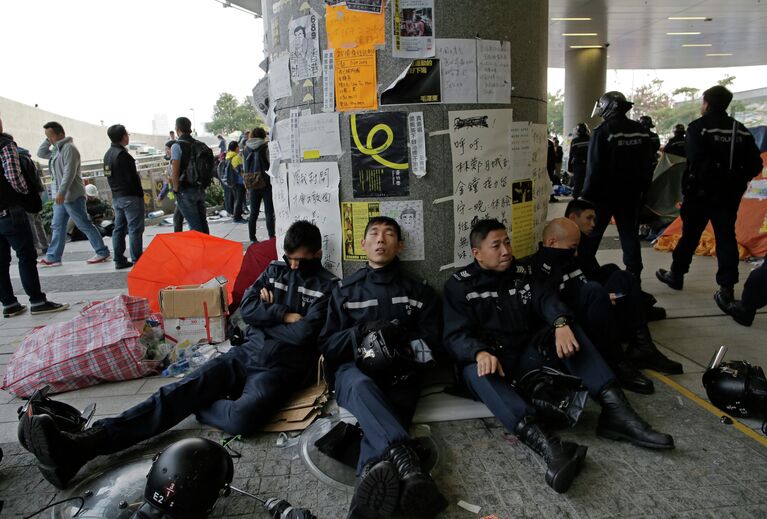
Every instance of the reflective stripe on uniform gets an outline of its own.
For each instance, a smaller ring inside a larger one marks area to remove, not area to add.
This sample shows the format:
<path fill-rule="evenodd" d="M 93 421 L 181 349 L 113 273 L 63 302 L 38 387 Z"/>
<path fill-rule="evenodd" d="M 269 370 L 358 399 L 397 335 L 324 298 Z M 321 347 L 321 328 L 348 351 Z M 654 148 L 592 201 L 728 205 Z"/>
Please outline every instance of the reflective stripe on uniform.
<path fill-rule="evenodd" d="M 488 291 L 480 293 L 476 292 L 471 292 L 466 294 L 466 299 L 469 300 L 477 298 L 487 298 L 491 297 L 498 298 L 498 293 L 494 291 Z"/>
<path fill-rule="evenodd" d="M 297 290 L 299 293 L 303 293 L 303 294 L 315 297 L 323 297 L 324 293 L 317 291 L 312 290 L 304 287 L 298 287 Z"/>
<path fill-rule="evenodd" d="M 374 306 L 378 306 L 378 299 L 372 299 L 366 301 L 352 302 L 348 301 L 343 304 L 343 307 L 349 309 L 360 309 Z"/>
<path fill-rule="evenodd" d="M 399 296 L 397 297 L 393 297 L 391 301 L 393 305 L 394 304 L 408 304 L 419 309 L 423 307 L 423 303 L 417 300 L 411 299 L 406 296 Z"/>
<path fill-rule="evenodd" d="M 734 131 L 731 129 L 713 128 L 709 129 L 705 128 L 701 130 L 701 135 L 708 133 L 713 133 L 726 134 L 731 135 Z M 746 136 L 751 135 L 749 131 L 737 130 L 738 134 Z"/>
<path fill-rule="evenodd" d="M 288 291 L 288 286 L 280 282 L 279 282 L 272 279 L 270 281 L 272 282 L 275 288 L 285 291 Z"/>
<path fill-rule="evenodd" d="M 628 138 L 641 137 L 645 137 L 649 138 L 649 135 L 645 133 L 617 133 L 613 134 L 609 134 L 607 140 L 609 141 L 615 138 L 621 137 Z"/>

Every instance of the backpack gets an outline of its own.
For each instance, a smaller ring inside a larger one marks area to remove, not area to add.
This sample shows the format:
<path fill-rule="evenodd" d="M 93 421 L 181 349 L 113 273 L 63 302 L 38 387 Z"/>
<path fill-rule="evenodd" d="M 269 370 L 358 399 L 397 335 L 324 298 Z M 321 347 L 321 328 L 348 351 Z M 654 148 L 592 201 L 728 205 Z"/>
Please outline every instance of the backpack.
<path fill-rule="evenodd" d="M 223 159 L 219 161 L 217 167 L 217 176 L 222 186 L 231 187 L 231 178 L 229 174 L 229 170 L 231 169 L 231 161 Z"/>
<path fill-rule="evenodd" d="M 39 194 L 45 190 L 42 183 L 38 169 L 36 165 L 29 155 L 25 154 L 19 154 L 19 160 L 21 168 L 21 174 L 26 182 L 28 189 L 28 193 L 24 195 L 20 194 L 20 205 L 29 213 L 39 213 L 42 209 L 42 200 Z"/>
<path fill-rule="evenodd" d="M 243 171 L 242 175 L 246 189 L 264 189 L 267 185 L 266 174 L 263 162 L 261 159 L 261 154 L 263 149 L 266 144 L 263 144 L 255 150 L 250 150 L 245 159 L 243 166 Z"/>
<path fill-rule="evenodd" d="M 177 141 L 182 148 L 182 152 L 189 152 L 189 158 L 180 178 L 182 185 L 189 187 L 197 187 L 204 190 L 210 185 L 217 172 L 213 153 L 210 147 L 198 140 L 186 141 L 179 140 Z"/>

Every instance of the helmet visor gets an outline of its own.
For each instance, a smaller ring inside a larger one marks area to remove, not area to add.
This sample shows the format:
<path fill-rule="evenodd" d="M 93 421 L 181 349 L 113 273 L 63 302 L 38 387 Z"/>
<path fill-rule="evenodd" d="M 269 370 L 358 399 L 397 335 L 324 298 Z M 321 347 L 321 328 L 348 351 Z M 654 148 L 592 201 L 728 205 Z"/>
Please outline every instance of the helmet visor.
<path fill-rule="evenodd" d="M 602 112 L 599 101 L 598 99 L 595 103 L 590 117 L 592 117 L 601 116 Z"/>

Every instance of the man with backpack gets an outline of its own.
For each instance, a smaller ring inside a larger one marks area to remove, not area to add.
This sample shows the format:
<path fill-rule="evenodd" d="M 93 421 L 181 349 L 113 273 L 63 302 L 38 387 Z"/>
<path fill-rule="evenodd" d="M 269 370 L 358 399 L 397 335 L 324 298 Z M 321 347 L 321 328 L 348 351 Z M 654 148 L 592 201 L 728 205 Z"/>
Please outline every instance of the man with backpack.
<path fill-rule="evenodd" d="M 210 184 L 215 172 L 215 165 L 212 151 L 208 146 L 192 137 L 192 123 L 187 117 L 178 117 L 175 124 L 178 139 L 171 149 L 171 163 L 172 169 L 171 184 L 179 207 L 191 230 L 209 234 L 209 229 L 206 216 L 205 199 L 205 190 Z"/>
<path fill-rule="evenodd" d="M 11 248 L 15 251 L 18 258 L 18 267 L 22 285 L 30 300 L 31 314 L 36 315 L 66 310 L 70 305 L 50 302 L 42 291 L 36 265 L 37 255 L 33 242 L 33 235 L 26 212 L 38 213 L 42 206 L 38 191 L 39 179 L 34 163 L 28 155 L 20 156 L 16 144 L 10 135 L 3 133 L 2 119 L 0 120 L 0 300 L 3 306 L 3 318 L 13 317 L 26 311 L 27 307 L 18 302 L 10 278 Z"/>
<path fill-rule="evenodd" d="M 248 224 L 250 242 L 257 242 L 256 231 L 257 222 L 263 200 L 269 239 L 275 238 L 275 216 L 272 195 L 272 189 L 269 176 L 267 172 L 270 166 L 268 155 L 268 145 L 266 141 L 266 133 L 264 128 L 255 128 L 250 133 L 251 137 L 246 141 L 246 145 L 243 150 L 244 163 L 243 168 L 243 181 L 249 195 L 250 213 Z"/>
<path fill-rule="evenodd" d="M 245 200 L 246 191 L 242 175 L 243 167 L 243 159 L 241 155 L 239 145 L 235 140 L 228 143 L 228 151 L 225 158 L 224 167 L 226 183 L 233 194 L 233 206 L 232 215 L 234 223 L 247 223 L 242 217 Z"/>

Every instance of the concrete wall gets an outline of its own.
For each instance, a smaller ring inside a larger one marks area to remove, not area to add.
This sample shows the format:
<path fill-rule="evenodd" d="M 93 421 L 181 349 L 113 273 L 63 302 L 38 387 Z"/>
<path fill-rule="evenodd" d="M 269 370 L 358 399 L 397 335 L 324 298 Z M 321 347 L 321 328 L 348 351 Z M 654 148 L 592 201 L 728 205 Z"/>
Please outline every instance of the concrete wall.
<path fill-rule="evenodd" d="M 0 115 L 2 119 L 5 132 L 13 136 L 18 145 L 31 150 L 33 155 L 45 137 L 43 125 L 51 121 L 59 122 L 64 128 L 67 135 L 73 137 L 75 145 L 80 150 L 82 161 L 101 160 L 109 146 L 110 142 L 106 134 L 107 125 L 103 127 L 43 110 L 8 99 L 0 97 Z M 160 150 L 164 150 L 164 144 L 167 139 L 167 135 L 150 135 L 134 133 L 128 128 L 132 142 L 143 142 Z"/>

